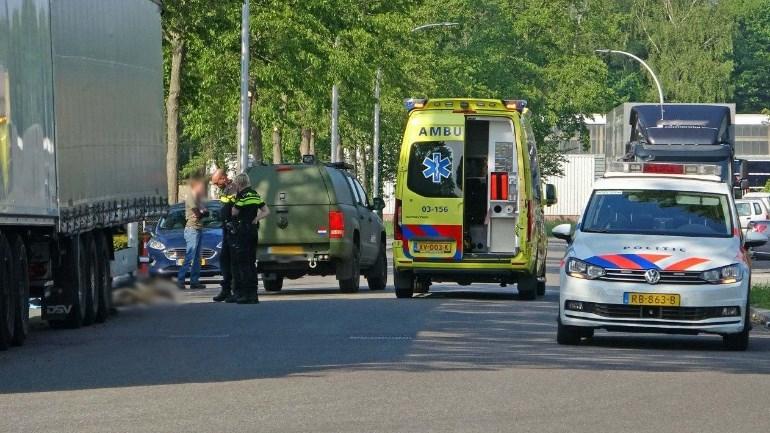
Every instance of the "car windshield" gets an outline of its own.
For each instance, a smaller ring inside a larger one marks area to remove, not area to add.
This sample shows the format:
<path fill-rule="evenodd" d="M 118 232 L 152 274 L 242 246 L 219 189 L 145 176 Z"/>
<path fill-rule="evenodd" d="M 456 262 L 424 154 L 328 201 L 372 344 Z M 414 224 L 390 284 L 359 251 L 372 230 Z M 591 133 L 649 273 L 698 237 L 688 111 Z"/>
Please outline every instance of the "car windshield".
<path fill-rule="evenodd" d="M 158 222 L 158 231 L 180 230 L 185 228 L 186 222 L 185 213 L 184 209 L 173 209 Z M 204 228 L 213 229 L 222 227 L 222 223 L 220 219 L 220 209 L 216 208 L 210 207 L 208 216 L 204 217 L 201 221 Z"/>
<path fill-rule="evenodd" d="M 751 207 L 749 203 L 736 203 L 736 208 L 739 216 L 751 216 Z"/>
<path fill-rule="evenodd" d="M 632 234 L 705 237 L 732 237 L 732 226 L 727 195 L 677 191 L 639 190 L 599 190 L 594 192 L 587 209 L 581 230 L 585 232 L 623 234 Z"/>

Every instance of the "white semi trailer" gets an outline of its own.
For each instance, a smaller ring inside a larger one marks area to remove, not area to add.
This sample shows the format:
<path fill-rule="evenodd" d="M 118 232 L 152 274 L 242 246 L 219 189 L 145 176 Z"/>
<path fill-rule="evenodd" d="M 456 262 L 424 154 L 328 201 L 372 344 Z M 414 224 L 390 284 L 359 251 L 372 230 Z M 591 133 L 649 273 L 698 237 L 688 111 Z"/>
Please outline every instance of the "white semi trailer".
<path fill-rule="evenodd" d="M 30 297 L 42 298 L 42 317 L 55 327 L 77 327 L 106 320 L 110 311 L 112 268 L 129 271 L 136 266 L 136 248 L 128 250 L 133 257 L 116 259 L 112 237 L 134 223 L 161 213 L 166 203 L 161 7 L 157 0 L 0 0 L 0 350 L 23 343 L 27 335 Z"/>

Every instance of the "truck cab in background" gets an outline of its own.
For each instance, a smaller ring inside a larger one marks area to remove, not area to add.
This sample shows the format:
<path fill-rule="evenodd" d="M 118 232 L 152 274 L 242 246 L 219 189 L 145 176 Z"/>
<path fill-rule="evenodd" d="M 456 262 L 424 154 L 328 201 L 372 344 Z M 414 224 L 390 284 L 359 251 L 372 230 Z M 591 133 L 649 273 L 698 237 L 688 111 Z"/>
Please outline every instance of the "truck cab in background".
<path fill-rule="evenodd" d="M 733 187 L 734 195 L 739 198 L 742 194 L 744 181 L 748 176 L 746 161 L 735 159 L 735 139 L 732 110 L 726 105 L 691 104 L 650 104 L 632 107 L 630 117 L 631 135 L 623 161 L 630 162 L 668 162 L 694 164 L 698 163 L 716 165 L 720 167 L 722 181 Z"/>

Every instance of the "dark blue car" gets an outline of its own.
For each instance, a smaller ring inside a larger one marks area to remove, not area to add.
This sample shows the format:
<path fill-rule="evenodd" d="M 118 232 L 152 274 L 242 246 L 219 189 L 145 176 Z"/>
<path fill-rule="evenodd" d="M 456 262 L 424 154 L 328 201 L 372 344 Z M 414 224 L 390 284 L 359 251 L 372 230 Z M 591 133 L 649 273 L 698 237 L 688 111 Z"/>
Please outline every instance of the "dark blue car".
<path fill-rule="evenodd" d="M 149 268 L 151 276 L 175 277 L 185 256 L 185 242 L 183 233 L 186 222 L 184 204 L 178 204 L 170 207 L 168 213 L 161 218 L 152 233 L 151 239 L 147 243 L 150 261 Z M 217 201 L 208 201 L 206 205 L 210 214 L 202 220 L 204 228 L 202 240 L 201 253 L 202 264 L 201 277 L 211 277 L 220 275 L 220 259 L 222 247 L 222 224 L 220 218 L 221 203 Z"/>

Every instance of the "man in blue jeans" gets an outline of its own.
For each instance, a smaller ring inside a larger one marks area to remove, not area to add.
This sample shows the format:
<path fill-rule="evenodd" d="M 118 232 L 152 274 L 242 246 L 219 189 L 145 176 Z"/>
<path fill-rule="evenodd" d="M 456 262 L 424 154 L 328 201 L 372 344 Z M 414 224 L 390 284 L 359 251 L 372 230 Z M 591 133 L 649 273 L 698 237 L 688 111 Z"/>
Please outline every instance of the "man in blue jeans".
<path fill-rule="evenodd" d="M 203 204 L 206 195 L 205 188 L 205 183 L 199 179 L 192 179 L 190 183 L 190 193 L 185 201 L 185 207 L 186 225 L 184 231 L 184 237 L 186 244 L 186 249 L 184 261 L 178 272 L 177 279 L 177 286 L 182 289 L 185 287 L 185 279 L 189 268 L 190 278 L 190 289 L 201 289 L 206 287 L 199 282 L 201 262 L 201 244 L 203 228 L 202 219 L 209 213 Z"/>

